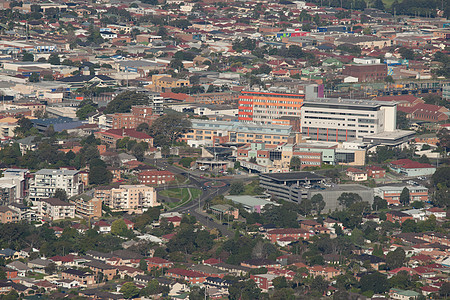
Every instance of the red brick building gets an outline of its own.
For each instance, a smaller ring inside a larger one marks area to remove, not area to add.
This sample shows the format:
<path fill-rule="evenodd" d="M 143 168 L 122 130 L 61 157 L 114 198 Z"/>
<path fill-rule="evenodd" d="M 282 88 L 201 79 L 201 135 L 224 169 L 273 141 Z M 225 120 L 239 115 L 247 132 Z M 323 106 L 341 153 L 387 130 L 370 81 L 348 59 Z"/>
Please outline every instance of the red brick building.
<path fill-rule="evenodd" d="M 380 81 L 384 80 L 387 75 L 387 66 L 384 64 L 362 64 L 358 65 L 346 65 L 343 69 L 342 74 L 358 78 L 358 82 L 369 82 Z"/>
<path fill-rule="evenodd" d="M 165 170 L 157 171 L 159 170 L 151 170 L 147 171 L 143 171 L 138 174 L 138 179 L 141 184 L 150 184 L 148 185 L 165 184 L 171 182 L 175 180 L 175 174 L 169 171 Z"/>
<path fill-rule="evenodd" d="M 250 277 L 256 284 L 260 289 L 267 292 L 268 290 L 273 289 L 273 279 L 274 279 L 281 276 L 279 276 L 271 274 L 259 274 L 257 275 L 250 275 Z"/>
<path fill-rule="evenodd" d="M 368 176 L 372 178 L 384 178 L 386 174 L 386 170 L 380 167 L 376 166 L 369 166 L 366 168 Z"/>
<path fill-rule="evenodd" d="M 397 222 L 401 224 L 408 219 L 413 220 L 413 218 L 412 216 L 407 214 L 400 211 L 393 211 L 386 213 L 386 220 L 394 223 Z"/>
<path fill-rule="evenodd" d="M 206 279 L 207 276 L 201 273 L 193 271 L 181 269 L 179 268 L 172 268 L 174 269 L 170 269 L 166 272 L 166 276 L 171 277 L 177 279 L 182 279 L 190 283 L 190 284 L 194 284 L 203 283 Z"/>
<path fill-rule="evenodd" d="M 280 238 L 289 237 L 293 238 L 297 240 L 301 239 L 305 239 L 305 240 L 309 239 L 312 234 L 308 231 L 304 229 L 298 228 L 286 228 L 284 229 L 275 229 L 271 230 L 266 233 L 266 236 L 271 242 L 276 243 Z"/>
<path fill-rule="evenodd" d="M 160 269 L 165 268 L 167 269 L 172 267 L 173 265 L 173 263 L 169 261 L 162 258 L 156 257 L 146 258 L 148 269 L 148 271 L 151 271 L 152 268 L 156 268 Z"/>
<path fill-rule="evenodd" d="M 146 106 L 133 106 L 130 113 L 118 113 L 110 115 L 113 121 L 112 123 L 113 129 L 122 129 L 120 128 L 129 129 L 133 129 L 137 128 L 140 124 L 145 123 L 151 126 L 154 120 L 155 120 L 160 116 L 153 114 L 152 107 Z"/>
<path fill-rule="evenodd" d="M 131 140 L 135 140 L 138 142 L 147 142 L 149 147 L 153 147 L 153 138 L 145 133 L 137 131 L 133 129 L 111 129 L 109 130 L 96 132 L 95 137 L 99 139 L 104 143 L 110 146 L 115 147 L 118 140 L 122 139 L 126 137 L 130 138 Z"/>

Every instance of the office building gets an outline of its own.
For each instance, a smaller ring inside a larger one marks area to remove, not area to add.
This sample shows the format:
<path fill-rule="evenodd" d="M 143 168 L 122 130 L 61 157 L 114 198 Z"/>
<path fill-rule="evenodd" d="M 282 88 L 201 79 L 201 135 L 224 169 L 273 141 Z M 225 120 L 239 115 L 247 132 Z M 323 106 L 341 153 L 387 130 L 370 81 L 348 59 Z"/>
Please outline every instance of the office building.
<path fill-rule="evenodd" d="M 383 186 L 374 188 L 374 195 L 386 200 L 389 205 L 400 205 L 400 196 L 402 192 L 405 187 L 409 190 L 410 200 L 411 203 L 415 201 L 422 201 L 427 202 L 429 198 L 428 193 L 428 189 L 423 186 Z"/>
<path fill-rule="evenodd" d="M 34 200 L 42 198 L 49 198 L 54 196 L 56 189 L 61 189 L 65 191 L 68 197 L 72 197 L 79 194 L 83 191 L 83 186 L 80 175 L 78 170 L 60 169 L 41 169 L 34 174 L 34 180 L 33 180 L 29 190 L 29 196 L 31 200 Z"/>
<path fill-rule="evenodd" d="M 396 103 L 390 103 L 363 100 L 322 98 L 324 99 L 309 100 L 304 102 L 302 109 L 301 122 L 303 136 L 307 136 L 314 140 L 339 142 L 350 141 L 372 135 L 388 132 L 394 132 L 396 129 Z"/>
<path fill-rule="evenodd" d="M 118 186 L 108 186 L 95 189 L 94 196 L 115 211 L 141 212 L 145 211 L 150 207 L 158 206 L 156 190 L 154 188 L 143 185 L 122 185 Z"/>

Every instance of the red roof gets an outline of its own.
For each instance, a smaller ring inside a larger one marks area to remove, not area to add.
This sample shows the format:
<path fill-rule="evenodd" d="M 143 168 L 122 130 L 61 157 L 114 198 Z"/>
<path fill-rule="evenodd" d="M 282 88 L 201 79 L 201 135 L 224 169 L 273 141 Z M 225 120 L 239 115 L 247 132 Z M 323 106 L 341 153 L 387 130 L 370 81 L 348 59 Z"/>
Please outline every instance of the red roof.
<path fill-rule="evenodd" d="M 171 262 L 165 259 L 157 257 L 153 257 L 145 259 L 148 263 L 159 264 L 164 264 L 171 263 Z"/>
<path fill-rule="evenodd" d="M 204 264 L 213 265 L 220 263 L 220 260 L 213 258 L 209 258 L 211 259 L 204 260 L 203 264 L 204 262 Z"/>
<path fill-rule="evenodd" d="M 138 139 L 151 139 L 152 137 L 142 132 L 138 131 L 134 129 L 111 129 L 106 131 L 103 133 L 124 137 L 130 137 Z"/>
<path fill-rule="evenodd" d="M 433 166 L 429 164 L 416 162 L 409 159 L 399 159 L 401 160 L 392 161 L 391 164 L 400 167 L 407 169 L 428 168 L 433 168 Z"/>
<path fill-rule="evenodd" d="M 380 101 L 398 101 L 403 102 L 405 101 L 411 103 L 418 99 L 418 98 L 412 95 L 399 95 L 395 96 L 386 96 L 376 97 L 375 100 Z"/>
<path fill-rule="evenodd" d="M 169 222 L 173 222 L 171 223 L 176 222 L 181 222 L 182 218 L 178 216 L 172 216 L 174 217 L 169 217 L 165 219 Z"/>
<path fill-rule="evenodd" d="M 207 277 L 207 276 L 201 273 L 194 271 L 187 270 L 178 268 L 172 268 L 174 269 L 169 269 L 167 272 L 167 274 L 174 274 L 185 277 L 197 278 L 200 277 Z"/>

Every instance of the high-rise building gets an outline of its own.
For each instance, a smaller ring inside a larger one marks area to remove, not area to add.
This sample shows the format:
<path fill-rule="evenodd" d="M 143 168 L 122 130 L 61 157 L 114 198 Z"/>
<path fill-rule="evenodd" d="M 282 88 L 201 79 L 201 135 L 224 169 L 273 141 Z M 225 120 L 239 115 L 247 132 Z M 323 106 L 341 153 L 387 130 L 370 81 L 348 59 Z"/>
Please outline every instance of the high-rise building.
<path fill-rule="evenodd" d="M 150 207 L 158 206 L 156 191 L 153 187 L 149 187 L 144 185 L 122 185 L 118 186 L 100 187 L 95 190 L 94 196 L 112 209 L 119 211 L 136 211 L 141 212 Z"/>
<path fill-rule="evenodd" d="M 36 200 L 42 198 L 49 198 L 54 196 L 56 189 L 61 189 L 65 191 L 68 197 L 71 197 L 80 194 L 83 190 L 83 185 L 80 178 L 78 170 L 60 169 L 42 169 L 33 174 L 35 175 L 34 180 L 31 185 L 29 191 L 29 196 L 31 200 Z"/>
<path fill-rule="evenodd" d="M 281 88 L 275 88 L 268 91 L 242 91 L 239 97 L 239 113 L 238 120 L 244 122 L 258 122 L 266 124 L 272 124 L 273 120 L 288 117 L 296 117 L 300 118 L 301 114 L 301 108 L 305 99 L 313 99 L 317 97 L 323 97 L 323 86 L 315 84 L 309 84 L 302 87 L 300 87 L 294 92 L 290 90 Z"/>

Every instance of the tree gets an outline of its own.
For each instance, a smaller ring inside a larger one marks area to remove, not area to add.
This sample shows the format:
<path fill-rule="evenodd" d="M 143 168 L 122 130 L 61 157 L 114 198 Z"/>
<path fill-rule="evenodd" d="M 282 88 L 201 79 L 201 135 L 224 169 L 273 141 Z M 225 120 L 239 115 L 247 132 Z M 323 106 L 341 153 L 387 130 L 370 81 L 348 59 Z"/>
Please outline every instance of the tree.
<path fill-rule="evenodd" d="M 448 282 L 444 282 L 439 291 L 440 297 L 441 295 L 444 299 L 448 299 L 446 298 L 450 297 L 450 282 L 446 281 Z"/>
<path fill-rule="evenodd" d="M 40 75 L 38 73 L 34 72 L 29 76 L 29 82 L 39 82 L 40 80 Z"/>
<path fill-rule="evenodd" d="M 141 125 L 140 123 L 136 129 L 137 131 L 144 132 L 149 132 L 150 128 L 150 127 L 148 123 L 141 123 Z"/>
<path fill-rule="evenodd" d="M 350 193 L 344 192 L 337 199 L 340 205 L 346 207 L 344 208 L 348 208 L 353 204 L 357 202 L 361 202 L 362 200 L 361 196 L 358 194 L 354 193 Z"/>
<path fill-rule="evenodd" d="M 111 225 L 111 233 L 115 235 L 120 235 L 120 236 L 124 235 L 128 232 L 128 228 L 124 220 L 122 219 L 116 219 Z"/>
<path fill-rule="evenodd" d="M 401 267 L 402 267 L 406 259 L 406 255 L 404 250 L 402 248 L 398 248 L 393 251 L 388 253 L 386 256 L 386 264 L 389 268 L 391 270 Z"/>
<path fill-rule="evenodd" d="M 60 59 L 58 55 L 59 54 L 51 54 L 48 59 L 48 63 L 52 64 L 53 65 L 60 65 L 61 63 Z"/>
<path fill-rule="evenodd" d="M 288 287 L 288 285 L 285 277 L 283 276 L 279 276 L 281 277 L 277 277 L 272 280 L 272 283 L 275 289 L 280 289 Z"/>
<path fill-rule="evenodd" d="M 299 205 L 299 209 L 300 211 L 303 215 L 307 215 L 311 214 L 312 209 L 312 201 L 310 199 L 304 198 L 306 199 L 302 199 Z"/>
<path fill-rule="evenodd" d="M 367 291 L 371 291 L 375 293 L 383 293 L 388 291 L 389 289 L 389 283 L 385 275 L 382 274 L 378 272 L 375 272 L 375 273 L 363 275 L 360 280 L 361 289 L 363 292 Z"/>
<path fill-rule="evenodd" d="M 229 288 L 229 299 L 232 300 L 248 300 L 259 299 L 261 294 L 261 290 L 256 285 L 255 281 L 251 280 L 248 280 L 244 281 L 235 281 Z"/>
<path fill-rule="evenodd" d="M 387 200 L 384 199 L 378 196 L 375 196 L 373 202 L 372 206 L 373 210 L 377 210 L 386 209 L 388 205 Z"/>
<path fill-rule="evenodd" d="M 202 300 L 206 298 L 205 295 L 205 288 L 202 288 L 198 286 L 194 286 L 190 289 L 189 298 L 189 299 L 196 300 Z"/>
<path fill-rule="evenodd" d="M 290 161 L 290 169 L 296 171 L 300 170 L 301 168 L 301 161 L 300 157 L 296 156 L 292 156 L 291 160 Z"/>
<path fill-rule="evenodd" d="M 410 193 L 408 188 L 406 187 L 404 187 L 400 195 L 399 201 L 405 206 L 409 204 L 410 200 Z"/>
<path fill-rule="evenodd" d="M 407 114 L 404 112 L 398 110 L 397 113 L 397 125 L 398 129 L 408 129 L 409 127 L 409 121 L 407 118 Z"/>
<path fill-rule="evenodd" d="M 94 161 L 94 164 L 91 164 L 89 174 L 89 184 L 98 185 L 107 184 L 111 181 L 112 177 L 112 176 L 111 172 L 107 170 L 106 164 L 102 161 L 102 160 L 98 159 Z M 103 162 L 101 163 L 97 162 L 99 161 Z"/>
<path fill-rule="evenodd" d="M 176 113 L 168 113 L 156 119 L 152 124 L 150 128 L 150 134 L 154 139 L 154 144 L 161 147 L 166 146 L 170 146 L 184 133 L 188 132 L 192 125 L 191 123 L 184 115 Z"/>
<path fill-rule="evenodd" d="M 402 47 L 398 50 L 403 59 L 413 60 L 415 59 L 415 55 L 414 51 L 408 48 Z"/>
<path fill-rule="evenodd" d="M 318 213 L 316 214 L 320 214 L 323 209 L 325 208 L 326 204 L 323 198 L 322 194 L 318 193 L 320 194 L 315 194 L 311 199 L 312 209 L 316 211 Z"/>
<path fill-rule="evenodd" d="M 148 96 L 142 93 L 137 93 L 133 91 L 125 91 L 116 96 L 111 102 L 109 102 L 104 112 L 107 114 L 119 113 L 123 113 L 130 112 L 132 106 L 139 105 L 146 105 L 150 102 Z"/>
<path fill-rule="evenodd" d="M 380 10 L 384 11 L 385 9 L 384 4 L 382 0 L 375 0 L 374 5 L 374 7 Z"/>
<path fill-rule="evenodd" d="M 133 282 L 127 282 L 123 284 L 120 290 L 121 293 L 123 294 L 124 298 L 128 299 L 133 298 L 139 295 L 139 290 Z"/>
<path fill-rule="evenodd" d="M 327 289 L 329 285 L 329 283 L 321 276 L 315 276 L 311 283 L 311 289 L 317 291 L 322 295 Z"/>
<path fill-rule="evenodd" d="M 67 201 L 68 199 L 68 197 L 66 191 L 63 189 L 58 188 L 58 189 L 55 190 L 54 198 L 57 198 L 61 200 L 62 201 Z"/>
<path fill-rule="evenodd" d="M 384 81 L 387 83 L 393 83 L 395 82 L 392 76 L 390 75 L 389 75 L 385 77 Z"/>
<path fill-rule="evenodd" d="M 233 182 L 230 187 L 230 195 L 238 195 L 242 194 L 245 190 L 244 184 L 240 181 L 238 182 Z"/>
<path fill-rule="evenodd" d="M 402 232 L 408 233 L 409 232 L 417 232 L 417 225 L 415 221 L 411 219 L 408 219 L 404 221 L 401 226 Z"/>
<path fill-rule="evenodd" d="M 52 262 L 47 266 L 45 268 L 45 273 L 51 275 L 55 273 L 56 271 L 56 264 Z"/>
<path fill-rule="evenodd" d="M 34 55 L 32 53 L 28 52 L 25 51 L 22 56 L 22 61 L 28 61 L 33 62 L 34 60 Z"/>

